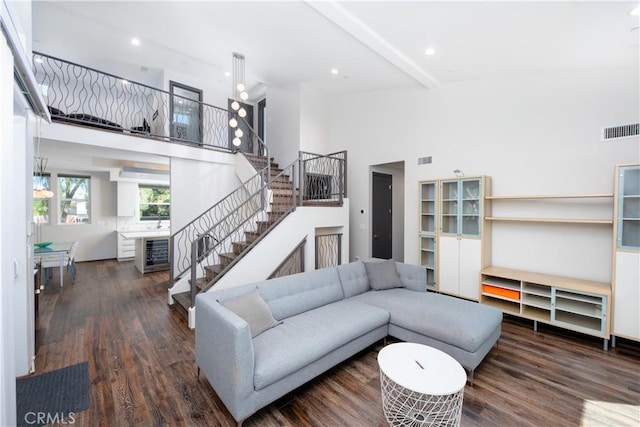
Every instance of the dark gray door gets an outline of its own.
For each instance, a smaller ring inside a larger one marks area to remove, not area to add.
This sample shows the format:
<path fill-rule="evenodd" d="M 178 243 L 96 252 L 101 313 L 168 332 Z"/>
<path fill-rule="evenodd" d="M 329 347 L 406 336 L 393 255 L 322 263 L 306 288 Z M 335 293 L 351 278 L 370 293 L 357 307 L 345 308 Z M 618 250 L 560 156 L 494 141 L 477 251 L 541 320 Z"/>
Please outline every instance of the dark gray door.
<path fill-rule="evenodd" d="M 376 258 L 390 259 L 392 256 L 392 175 L 373 172 L 372 201 L 372 256 Z"/>

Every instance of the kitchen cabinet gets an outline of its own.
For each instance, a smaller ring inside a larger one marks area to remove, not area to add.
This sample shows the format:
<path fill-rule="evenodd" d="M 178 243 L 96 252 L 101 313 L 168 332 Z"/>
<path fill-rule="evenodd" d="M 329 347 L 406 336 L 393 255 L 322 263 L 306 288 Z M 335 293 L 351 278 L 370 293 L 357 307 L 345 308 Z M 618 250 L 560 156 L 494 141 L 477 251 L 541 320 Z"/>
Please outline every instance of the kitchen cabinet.
<path fill-rule="evenodd" d="M 138 183 L 119 181 L 117 183 L 117 216 L 124 217 L 136 217 L 138 214 L 138 201 L 139 197 L 138 190 Z"/>
<path fill-rule="evenodd" d="M 131 239 L 127 239 L 123 237 L 121 233 L 118 233 L 118 238 L 117 257 L 118 261 L 128 260 L 134 258 L 135 254 L 135 240 Z"/>

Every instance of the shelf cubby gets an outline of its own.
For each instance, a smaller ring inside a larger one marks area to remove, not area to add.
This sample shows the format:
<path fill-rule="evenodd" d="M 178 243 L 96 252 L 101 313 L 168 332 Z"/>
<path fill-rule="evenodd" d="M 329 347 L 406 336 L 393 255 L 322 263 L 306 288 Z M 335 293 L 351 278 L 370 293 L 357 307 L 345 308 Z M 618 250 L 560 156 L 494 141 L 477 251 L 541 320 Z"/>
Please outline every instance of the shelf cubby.
<path fill-rule="evenodd" d="M 505 313 L 519 316 L 525 318 L 604 338 L 607 346 L 610 330 L 608 315 L 611 292 L 610 284 L 499 267 L 491 266 L 481 270 L 481 288 L 482 294 L 481 303 L 500 309 Z M 509 298 L 496 290 L 503 290 L 507 296 L 510 292 L 517 292 L 518 298 Z"/>

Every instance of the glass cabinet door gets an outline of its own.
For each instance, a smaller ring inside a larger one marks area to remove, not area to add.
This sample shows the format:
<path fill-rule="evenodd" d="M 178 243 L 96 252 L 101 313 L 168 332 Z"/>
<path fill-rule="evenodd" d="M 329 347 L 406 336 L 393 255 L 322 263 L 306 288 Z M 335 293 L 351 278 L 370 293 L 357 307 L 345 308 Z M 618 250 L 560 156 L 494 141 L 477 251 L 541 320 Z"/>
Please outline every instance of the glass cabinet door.
<path fill-rule="evenodd" d="M 618 199 L 618 214 L 617 247 L 627 249 L 640 249 L 640 167 L 636 166 L 630 166 L 628 167 L 620 167 Z"/>
<path fill-rule="evenodd" d="M 482 181 L 478 178 L 466 179 L 446 181 L 442 181 L 441 186 L 441 230 L 442 234 L 458 235 L 474 237 L 480 236 L 481 226 Z"/>
<path fill-rule="evenodd" d="M 454 180 L 452 181 L 442 181 L 441 186 L 441 232 L 444 234 L 450 234 L 455 235 L 459 234 L 458 225 L 459 210 L 458 206 L 459 194 L 459 180 Z"/>
<path fill-rule="evenodd" d="M 426 270 L 426 285 L 429 290 L 437 290 L 436 281 L 436 242 L 437 220 L 437 181 L 419 182 L 420 214 L 419 234 L 420 248 L 420 263 Z"/>
<path fill-rule="evenodd" d="M 435 182 L 424 182 L 420 184 L 420 201 L 421 205 L 420 209 L 420 233 L 436 233 L 436 186 Z"/>
<path fill-rule="evenodd" d="M 467 236 L 478 236 L 480 235 L 481 193 L 481 181 L 478 179 L 473 179 L 471 180 L 465 180 L 461 181 L 461 192 L 462 214 L 461 229 L 460 234 Z"/>

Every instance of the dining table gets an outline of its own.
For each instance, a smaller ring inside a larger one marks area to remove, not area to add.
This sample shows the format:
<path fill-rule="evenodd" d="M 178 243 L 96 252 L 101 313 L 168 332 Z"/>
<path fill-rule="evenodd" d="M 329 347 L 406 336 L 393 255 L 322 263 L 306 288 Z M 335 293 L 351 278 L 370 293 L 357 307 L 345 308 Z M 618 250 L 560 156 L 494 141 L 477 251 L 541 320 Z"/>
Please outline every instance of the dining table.
<path fill-rule="evenodd" d="M 65 257 L 69 252 L 74 242 L 52 242 L 51 244 L 43 247 L 37 245 L 34 249 L 34 259 L 39 258 L 39 263 L 42 267 L 42 263 L 50 258 L 59 260 L 59 268 L 60 286 L 63 287 Z"/>

